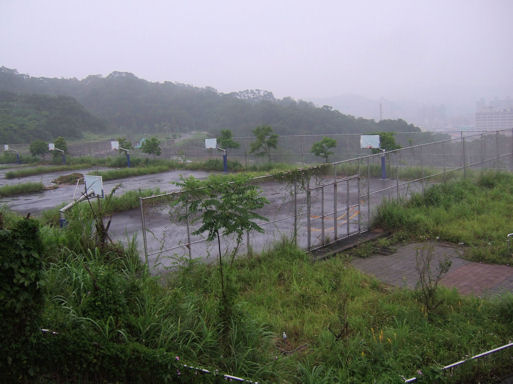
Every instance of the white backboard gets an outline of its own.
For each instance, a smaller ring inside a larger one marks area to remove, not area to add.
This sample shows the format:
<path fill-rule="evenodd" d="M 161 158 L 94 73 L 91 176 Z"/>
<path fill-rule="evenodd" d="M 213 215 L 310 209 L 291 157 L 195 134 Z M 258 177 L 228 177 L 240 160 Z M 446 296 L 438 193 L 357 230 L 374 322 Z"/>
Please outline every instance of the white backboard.
<path fill-rule="evenodd" d="M 102 176 L 85 175 L 84 178 L 86 193 L 87 194 L 93 192 L 94 196 L 98 196 L 103 197 L 103 187 Z"/>
<path fill-rule="evenodd" d="M 216 149 L 217 147 L 217 139 L 215 138 L 211 139 L 205 139 L 205 148 L 208 149 Z"/>
<path fill-rule="evenodd" d="M 361 149 L 370 149 L 374 148 L 379 149 L 380 147 L 380 136 L 378 135 L 361 135 L 360 138 L 360 143 Z"/>
<path fill-rule="evenodd" d="M 49 143 L 48 146 L 49 151 L 51 151 L 55 150 L 55 146 L 54 143 Z"/>
<path fill-rule="evenodd" d="M 119 150 L 119 141 L 113 141 L 109 142 L 111 143 L 111 149 L 114 150 Z"/>
<path fill-rule="evenodd" d="M 4 144 L 4 151 L 8 151 L 9 149 L 9 145 L 8 144 Z"/>

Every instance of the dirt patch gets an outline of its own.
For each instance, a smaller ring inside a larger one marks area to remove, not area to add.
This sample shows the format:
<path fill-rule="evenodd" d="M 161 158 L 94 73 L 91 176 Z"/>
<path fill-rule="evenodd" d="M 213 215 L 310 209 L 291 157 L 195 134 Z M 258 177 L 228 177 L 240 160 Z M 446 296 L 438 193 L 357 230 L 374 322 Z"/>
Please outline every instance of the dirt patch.
<path fill-rule="evenodd" d="M 68 185 L 70 184 L 73 185 L 77 183 L 78 180 L 80 184 L 83 184 L 84 175 L 81 173 L 73 173 L 69 174 L 60 176 L 52 181 L 52 183 L 59 185 L 65 184 Z"/>

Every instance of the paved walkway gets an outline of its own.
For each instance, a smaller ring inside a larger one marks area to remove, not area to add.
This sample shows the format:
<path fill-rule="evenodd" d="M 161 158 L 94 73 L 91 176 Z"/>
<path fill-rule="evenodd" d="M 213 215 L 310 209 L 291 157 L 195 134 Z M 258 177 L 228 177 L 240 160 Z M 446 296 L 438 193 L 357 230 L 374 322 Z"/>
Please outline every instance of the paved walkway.
<path fill-rule="evenodd" d="M 463 249 L 453 245 L 442 243 L 413 243 L 399 248 L 392 255 L 384 256 L 374 256 L 367 258 L 353 258 L 352 265 L 366 273 L 371 274 L 383 282 L 396 286 L 414 288 L 418 280 L 418 273 L 416 269 L 416 255 L 421 249 L 425 250 L 428 245 L 433 245 L 433 256 L 432 268 L 438 267 L 438 262 L 446 258 L 450 259 L 452 263 L 449 272 L 441 279 L 441 284 L 447 287 L 456 288 L 460 294 L 468 295 L 485 296 L 508 292 L 513 292 L 513 267 L 501 265 L 485 264 L 468 261 L 460 258 Z"/>

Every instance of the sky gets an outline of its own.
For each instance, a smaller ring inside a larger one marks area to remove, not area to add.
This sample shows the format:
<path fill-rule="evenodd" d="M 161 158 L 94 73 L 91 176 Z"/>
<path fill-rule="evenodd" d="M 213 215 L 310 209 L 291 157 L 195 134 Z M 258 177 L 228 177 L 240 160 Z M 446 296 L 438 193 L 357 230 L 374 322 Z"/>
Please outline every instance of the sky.
<path fill-rule="evenodd" d="M 223 93 L 255 88 L 269 90 L 277 96 L 307 99 L 352 94 L 375 98 L 422 100 L 513 96 L 513 0 L 384 0 L 380 1 L 274 0 L 225 0 L 209 1 L 187 0 L 103 1 L 91 0 L 0 0 L 0 65 L 34 76 L 83 78 L 91 74 L 107 75 L 113 71 L 126 71 L 151 81 L 169 81 L 201 86 L 210 86 Z"/>

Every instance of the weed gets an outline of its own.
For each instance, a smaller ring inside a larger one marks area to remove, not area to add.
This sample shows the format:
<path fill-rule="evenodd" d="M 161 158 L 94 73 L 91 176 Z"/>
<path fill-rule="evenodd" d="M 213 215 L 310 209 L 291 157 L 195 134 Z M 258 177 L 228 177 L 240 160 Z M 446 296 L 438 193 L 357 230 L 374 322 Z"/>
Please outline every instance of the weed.
<path fill-rule="evenodd" d="M 428 318 L 431 313 L 444 301 L 438 297 L 438 285 L 443 276 L 449 271 L 451 265 L 451 261 L 447 259 L 439 261 L 437 267 L 433 268 L 432 264 L 434 261 L 434 248 L 431 244 L 416 250 L 416 268 L 419 278 L 417 285 L 417 292 L 420 302 L 422 303 L 424 312 Z"/>

